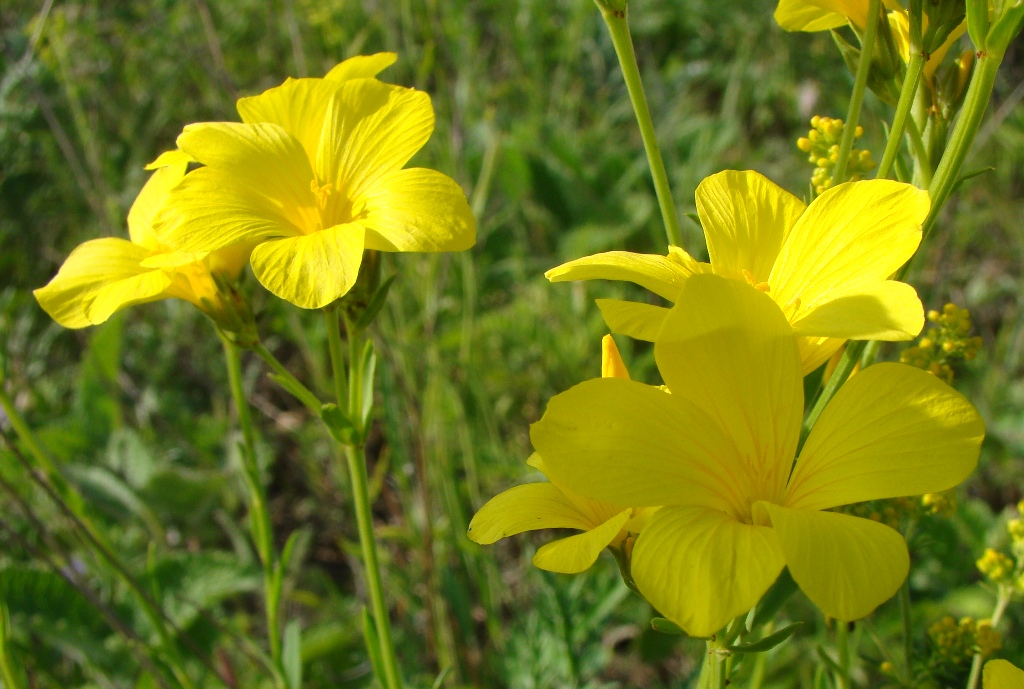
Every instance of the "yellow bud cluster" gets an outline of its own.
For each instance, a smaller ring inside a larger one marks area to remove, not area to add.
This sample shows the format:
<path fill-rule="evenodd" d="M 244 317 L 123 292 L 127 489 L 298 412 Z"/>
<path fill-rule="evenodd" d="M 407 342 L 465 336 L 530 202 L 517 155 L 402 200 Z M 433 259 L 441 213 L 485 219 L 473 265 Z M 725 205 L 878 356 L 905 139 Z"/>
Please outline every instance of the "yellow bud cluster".
<path fill-rule="evenodd" d="M 984 656 L 990 655 L 1002 647 L 1001 634 L 987 620 L 977 621 L 969 617 L 962 618 L 959 622 L 951 616 L 946 616 L 928 628 L 928 635 L 933 651 L 933 664 L 948 667 L 967 665 L 976 652 Z"/>
<path fill-rule="evenodd" d="M 916 345 L 905 350 L 901 355 L 901 362 L 926 370 L 952 385 L 954 375 L 953 364 L 961 360 L 973 360 L 982 344 L 981 337 L 970 336 L 972 325 L 969 309 L 962 309 L 951 303 L 947 303 L 941 311 L 930 310 L 927 315 L 928 321 L 936 325 L 927 330 Z"/>
<path fill-rule="evenodd" d="M 957 508 L 957 503 L 955 495 L 952 490 L 940 493 L 931 493 L 923 495 L 921 499 L 921 506 L 924 512 L 929 515 L 949 517 L 955 515 Z"/>
<path fill-rule="evenodd" d="M 845 506 L 839 509 L 844 513 L 882 523 L 894 529 L 900 530 L 904 518 L 915 514 L 919 506 L 918 500 L 910 496 L 890 499 L 864 502 Z"/>
<path fill-rule="evenodd" d="M 976 565 L 979 571 L 983 574 L 991 581 L 998 584 L 1008 582 L 1012 576 L 1016 567 L 1013 559 L 1002 553 L 991 548 L 987 548 L 982 557 L 976 561 Z"/>
<path fill-rule="evenodd" d="M 808 154 L 808 161 L 816 166 L 810 181 L 819 195 L 833 185 L 832 171 L 838 159 L 840 144 L 845 124 L 841 119 L 815 116 L 809 121 L 812 128 L 806 137 L 801 137 L 797 142 L 797 148 Z M 847 174 L 850 181 L 857 181 L 876 166 L 869 150 L 851 149 L 847 165 Z M 855 139 L 863 136 L 863 128 L 858 126 L 855 131 Z"/>

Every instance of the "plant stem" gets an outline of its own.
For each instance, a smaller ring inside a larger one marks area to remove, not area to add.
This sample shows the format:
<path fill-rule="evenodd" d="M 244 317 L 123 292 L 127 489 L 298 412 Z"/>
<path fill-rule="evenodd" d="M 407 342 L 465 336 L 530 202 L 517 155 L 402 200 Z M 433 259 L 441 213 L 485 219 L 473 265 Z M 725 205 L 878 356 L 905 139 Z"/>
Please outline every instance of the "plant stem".
<path fill-rule="evenodd" d="M 226 338 L 222 337 L 231 392 L 243 438 L 243 478 L 248 494 L 251 531 L 263 569 L 267 632 L 273 666 L 281 671 L 282 648 L 280 622 L 280 588 L 277 575 L 278 561 L 274 548 L 271 521 L 262 474 L 256 455 L 255 433 L 250 410 L 243 386 L 241 371 L 241 350 Z M 274 679 L 280 684 L 282 675 Z"/>
<path fill-rule="evenodd" d="M 269 365 L 276 375 L 285 381 L 286 385 L 281 385 L 292 394 L 314 414 L 319 417 L 321 413 L 322 404 L 316 395 L 307 388 L 293 375 L 287 369 L 274 355 L 261 344 L 258 344 L 254 351 Z"/>
<path fill-rule="evenodd" d="M 903 629 L 903 648 L 905 663 L 905 677 L 912 677 L 911 662 L 912 664 L 912 632 L 911 603 L 909 587 L 909 576 L 904 582 L 900 590 L 899 598 Z"/>
<path fill-rule="evenodd" d="M 18 437 L 26 447 L 38 465 L 54 483 L 59 485 L 64 493 L 67 486 L 48 454 L 43 448 L 17 409 L 12 398 L 7 394 L 0 379 L 0 406 Z"/>
<path fill-rule="evenodd" d="M 882 179 L 887 178 L 898 154 L 903 135 L 916 95 L 925 60 L 920 50 L 912 51 L 910 60 L 902 87 L 883 157 L 878 169 L 876 178 Z"/>
<path fill-rule="evenodd" d="M 848 629 L 848 623 L 836 620 L 836 642 L 838 649 L 840 671 L 838 677 L 838 685 L 839 689 L 850 689 L 850 649 Z"/>
<path fill-rule="evenodd" d="M 833 184 L 837 185 L 845 181 L 849 157 L 851 151 L 867 85 L 873 53 L 873 49 L 879 20 L 881 0 L 869 0 L 868 18 L 861 44 L 861 50 L 852 94 L 833 176 Z"/>
<path fill-rule="evenodd" d="M 914 157 L 916 174 L 920 176 L 921 181 L 924 186 L 930 186 L 933 174 L 931 162 L 932 158 L 915 118 L 912 116 L 907 118 L 905 131 L 910 142 Z"/>
<path fill-rule="evenodd" d="M 847 379 L 859 361 L 861 354 L 868 342 L 860 339 L 859 341 L 848 341 L 844 352 L 831 376 L 819 394 L 811 410 L 805 420 L 801 433 L 799 448 L 802 448 L 806 439 L 821 413 L 841 386 Z"/>
<path fill-rule="evenodd" d="M 401 689 L 402 684 L 392 638 L 388 608 L 384 599 L 370 504 L 364 439 L 365 431 L 362 412 L 363 400 L 363 335 L 351 321 L 345 320 L 349 344 L 347 407 L 349 419 L 354 426 L 357 443 L 343 445 L 349 471 L 365 573 L 381 654 L 387 689 Z M 325 309 L 324 313 L 338 406 L 346 407 L 346 392 L 342 344 L 340 338 L 338 314 L 336 310 Z"/>
<path fill-rule="evenodd" d="M 990 621 L 993 628 L 997 627 L 1006 609 L 1010 602 L 1012 595 L 1009 587 L 1000 584 L 996 604 Z M 981 675 L 983 657 L 979 652 L 973 656 L 971 669 L 966 689 L 976 689 Z"/>
<path fill-rule="evenodd" d="M 977 56 L 976 66 L 970 82 L 963 106 L 955 121 L 949 141 L 928 188 L 931 199 L 931 209 L 923 224 L 923 236 L 927 238 L 942 208 L 955 186 L 989 103 L 997 74 L 1003 54 L 980 51 Z"/>
<path fill-rule="evenodd" d="M 682 238 L 677 213 L 645 95 L 628 25 L 628 5 L 622 2 L 622 9 L 611 8 L 605 1 L 597 0 L 597 4 L 609 31 L 623 74 L 632 105 L 635 112 L 648 159 L 669 245 L 682 246 Z"/>

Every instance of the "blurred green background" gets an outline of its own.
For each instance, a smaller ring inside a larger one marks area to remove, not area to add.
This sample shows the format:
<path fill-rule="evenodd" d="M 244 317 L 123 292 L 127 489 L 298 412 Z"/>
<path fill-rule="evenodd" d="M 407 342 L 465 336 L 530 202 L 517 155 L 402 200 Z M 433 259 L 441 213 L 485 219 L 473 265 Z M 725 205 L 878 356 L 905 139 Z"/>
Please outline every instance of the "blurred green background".
<path fill-rule="evenodd" d="M 319 76 L 345 57 L 390 49 L 400 58 L 381 78 L 430 92 L 438 116 L 434 136 L 413 163 L 435 167 L 460 181 L 479 216 L 478 245 L 462 255 L 387 256 L 384 270 L 400 276 L 374 333 L 381 357 L 370 471 L 400 658 L 412 685 L 426 687 L 446 668 L 445 687 L 683 686 L 699 664 L 702 644 L 649 632 L 650 609 L 622 585 L 610 556 L 581 577 L 552 576 L 530 567 L 530 557 L 551 534 L 517 537 L 483 549 L 464 538 L 468 520 L 486 499 L 530 476 L 528 428 L 552 395 L 599 373 L 602 323 L 593 297 L 650 298 L 628 284 L 548 284 L 542 272 L 565 260 L 608 249 L 665 252 L 664 234 L 636 123 L 607 33 L 590 0 L 158 0 L 35 2 L 3 0 L 0 4 L 0 349 L 9 393 L 91 507 L 123 557 L 195 643 L 238 687 L 261 687 L 266 680 L 247 646 L 263 642 L 259 566 L 244 527 L 245 512 L 223 355 L 211 324 L 187 303 L 171 301 L 134 308 L 99 328 L 64 331 L 40 310 L 30 292 L 49 281 L 72 248 L 91 237 L 125 235 L 126 212 L 147 175 L 144 169 L 190 121 L 238 120 L 233 102 L 295 76 Z M 986 545 L 1006 545 L 1003 521 L 1024 487 L 1024 250 L 1022 60 L 1011 49 L 969 169 L 994 168 L 962 185 L 909 278 L 929 309 L 951 300 L 971 309 L 984 351 L 958 375 L 957 385 L 979 407 L 989 427 L 980 468 L 963 488 L 957 517 L 927 520 L 912 548 L 915 640 L 926 656 L 925 628 L 944 615 L 987 617 L 993 604 L 972 564 Z M 773 0 L 636 0 L 630 20 L 654 120 L 680 214 L 694 211 L 693 190 L 704 176 L 726 168 L 755 168 L 804 197 L 812 169 L 795 145 L 813 114 L 844 117 L 852 80 L 828 34 L 785 34 L 772 21 Z M 244 370 L 261 432 L 277 544 L 297 530 L 299 553 L 286 585 L 285 618 L 301 621 L 303 673 L 308 687 L 361 687 L 373 682 L 360 631 L 361 569 L 347 482 L 325 434 L 303 408 L 269 381 L 262 361 L 247 356 Z M 2 449 L 0 474 L 25 501 L 0 494 L 0 596 L 13 616 L 11 647 L 38 687 L 141 687 L 137 654 L 87 600 L 34 554 L 33 548 L 58 553 L 109 611 L 145 638 L 153 633 L 121 587 L 100 574 L 59 511 Z M 322 319 L 270 298 L 249 276 L 266 345 L 326 398 L 330 386 Z M 824 622 L 798 595 L 783 617 L 808 620 L 797 641 L 770 656 L 766 686 L 811 686 L 810 665 Z M 868 96 L 863 142 L 880 158 L 889 107 Z M 635 378 L 655 382 L 651 348 L 618 340 Z M 1003 656 L 1024 665 L 1020 603 L 1009 609 Z M 864 631 L 856 677 L 874 687 L 881 652 Z M 897 640 L 898 609 L 890 602 L 876 614 L 872 635 Z M 686 249 L 706 258 L 700 226 L 683 216 Z M 889 345 L 882 358 L 897 359 L 900 347 Z"/>

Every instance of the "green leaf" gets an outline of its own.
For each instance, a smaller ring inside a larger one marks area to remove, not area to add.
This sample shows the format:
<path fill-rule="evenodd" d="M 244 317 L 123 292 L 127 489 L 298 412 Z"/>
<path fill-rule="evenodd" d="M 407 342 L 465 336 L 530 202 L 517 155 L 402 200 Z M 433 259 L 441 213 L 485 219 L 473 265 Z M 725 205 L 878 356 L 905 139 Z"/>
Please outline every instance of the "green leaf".
<path fill-rule="evenodd" d="M 289 689 L 301 689 L 302 680 L 301 632 L 298 620 L 292 620 L 286 627 L 283 640 L 282 661 L 286 684 Z"/>
<path fill-rule="evenodd" d="M 440 689 L 444 681 L 448 676 L 451 673 L 452 669 L 450 666 L 445 666 L 440 672 L 433 683 L 431 689 Z"/>
<path fill-rule="evenodd" d="M 369 326 L 374 320 L 386 302 L 387 297 L 392 285 L 397 277 L 397 273 L 391 275 L 380 284 L 370 299 L 365 309 L 360 315 L 356 323 L 356 330 L 362 330 Z"/>
<path fill-rule="evenodd" d="M 988 166 L 990 167 L 985 167 L 969 172 L 961 174 L 957 179 L 950 193 L 952 195 L 957 193 L 963 183 L 970 179 L 995 170 L 995 167 Z"/>
<path fill-rule="evenodd" d="M 735 653 L 755 653 L 768 651 L 782 643 L 792 636 L 799 627 L 803 625 L 803 622 L 796 622 L 788 625 L 771 634 L 753 642 L 738 644 L 728 647 L 729 650 Z"/>
<path fill-rule="evenodd" d="M 331 403 L 325 403 L 321 409 L 321 417 L 332 436 L 340 443 L 347 445 L 355 444 L 357 437 L 356 429 L 348 416 L 337 404 Z"/>
<path fill-rule="evenodd" d="M 839 665 L 830 657 L 821 645 L 816 645 L 816 652 L 819 658 L 826 667 L 833 672 L 843 674 L 843 672 Z"/>
<path fill-rule="evenodd" d="M 799 589 L 789 572 L 785 567 L 775 582 L 758 604 L 754 619 L 750 629 L 756 629 L 773 620 L 775 616 L 784 603 Z"/>
<path fill-rule="evenodd" d="M 371 615 L 367 609 L 363 606 L 362 610 L 363 632 L 365 642 L 368 654 L 370 658 L 374 673 L 380 687 L 387 687 L 388 683 L 383 668 L 383 663 L 380 654 L 379 638 L 377 632 L 375 623 Z"/>
<path fill-rule="evenodd" d="M 363 375 L 362 384 L 362 393 L 361 426 L 364 430 L 368 428 L 374 400 L 374 383 L 376 363 L 376 357 L 372 341 L 369 338 L 366 342 L 363 353 L 362 371 Z"/>

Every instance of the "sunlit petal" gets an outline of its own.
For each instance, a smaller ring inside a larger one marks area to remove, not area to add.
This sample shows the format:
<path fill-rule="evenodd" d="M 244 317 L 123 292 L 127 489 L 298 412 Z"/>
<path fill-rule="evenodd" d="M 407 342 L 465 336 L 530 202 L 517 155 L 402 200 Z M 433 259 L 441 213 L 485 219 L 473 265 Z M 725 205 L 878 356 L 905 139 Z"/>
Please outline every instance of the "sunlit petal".
<path fill-rule="evenodd" d="M 845 339 L 868 339 L 894 341 L 914 339 L 924 327 L 924 310 L 916 291 L 911 285 L 900 282 L 868 278 L 858 281 L 853 281 L 835 289 L 819 294 L 816 304 L 805 304 L 792 322 L 795 333 Z"/>
<path fill-rule="evenodd" d="M 847 20 L 845 16 L 819 6 L 806 0 L 780 0 L 774 14 L 775 19 L 781 28 L 788 31 L 806 31 L 810 32 L 823 31 L 841 27 L 847 25 Z"/>
<path fill-rule="evenodd" d="M 704 179 L 696 190 L 696 204 L 707 242 L 710 260 L 716 274 L 739 280 L 751 280 L 756 283 L 766 282 L 786 236 L 806 207 L 802 201 L 756 171 L 722 171 Z"/>
<path fill-rule="evenodd" d="M 376 76 L 382 71 L 396 62 L 398 56 L 392 52 L 381 52 L 371 55 L 365 55 L 355 56 L 340 63 L 330 70 L 325 76 L 325 80 L 338 82 L 360 78 L 371 78 Z"/>
<path fill-rule="evenodd" d="M 608 327 L 613 333 L 625 335 L 634 339 L 653 342 L 660 331 L 665 319 L 669 312 L 668 308 L 641 303 L 612 299 L 596 299 L 596 303 Z"/>
<path fill-rule="evenodd" d="M 655 357 L 659 370 L 673 397 L 687 402 L 705 412 L 721 429 L 727 429 L 729 441 L 719 454 L 719 471 L 746 494 L 781 500 L 798 439 L 803 409 L 803 392 L 799 356 L 793 332 L 780 309 L 768 296 L 741 282 L 711 275 L 690 277 L 655 342 Z"/>
<path fill-rule="evenodd" d="M 790 509 L 767 503 L 758 503 L 754 510 L 765 509 L 769 515 L 790 572 L 804 593 L 828 616 L 845 622 L 863 618 L 894 595 L 906 577 L 909 569 L 909 555 L 905 540 L 898 532 L 880 523 L 840 513 Z"/>
<path fill-rule="evenodd" d="M 346 293 L 355 282 L 362 256 L 364 231 L 359 224 L 347 224 L 306 235 L 264 242 L 254 249 L 250 259 L 254 274 L 267 289 L 279 297 L 303 308 L 322 308 Z"/>
<path fill-rule="evenodd" d="M 778 576 L 784 566 L 783 553 L 771 528 L 741 523 L 719 511 L 696 508 L 665 507 L 654 514 L 638 538 L 632 554 L 631 572 L 640 591 L 660 613 L 680 626 L 691 636 L 709 636 L 721 630 L 729 621 L 753 607 Z"/>
<path fill-rule="evenodd" d="M 786 506 L 803 509 L 823 509 L 862 501 L 943 491 L 958 484 L 975 468 L 985 425 L 968 400 L 934 376 L 904 364 L 882 363 L 868 367 L 847 381 L 822 413 L 807 440 L 787 488 Z"/>
<path fill-rule="evenodd" d="M 694 272 L 681 262 L 662 255 L 650 254 L 643 254 L 621 251 L 614 251 L 593 255 L 568 262 L 547 271 L 544 276 L 552 282 L 599 279 L 629 281 L 641 286 L 670 301 L 674 301 L 687 278 Z"/>
<path fill-rule="evenodd" d="M 543 570 L 569 574 L 583 572 L 594 564 L 603 549 L 614 541 L 630 517 L 631 510 L 626 509 L 602 524 L 584 533 L 556 540 L 541 547 L 535 554 L 532 561 L 534 565 Z"/>
<path fill-rule="evenodd" d="M 987 661 L 984 667 L 982 683 L 983 689 L 1024 689 L 1024 670 L 1018 668 L 1008 661 L 1001 659 Z"/>
<path fill-rule="evenodd" d="M 474 516 L 469 526 L 468 537 L 476 543 L 487 545 L 506 537 L 527 531 L 552 528 L 568 528 L 586 531 L 599 526 L 590 516 L 580 512 L 574 503 L 554 484 L 544 482 L 520 485 L 500 493 L 485 504 Z"/>
<path fill-rule="evenodd" d="M 179 160 L 156 170 L 147 181 L 129 210 L 127 221 L 130 236 L 133 243 L 153 251 L 161 250 L 161 245 L 153 230 L 153 219 L 163 205 L 170 191 L 185 175 L 187 163 Z"/>

